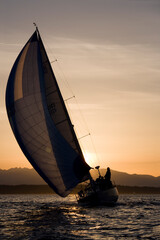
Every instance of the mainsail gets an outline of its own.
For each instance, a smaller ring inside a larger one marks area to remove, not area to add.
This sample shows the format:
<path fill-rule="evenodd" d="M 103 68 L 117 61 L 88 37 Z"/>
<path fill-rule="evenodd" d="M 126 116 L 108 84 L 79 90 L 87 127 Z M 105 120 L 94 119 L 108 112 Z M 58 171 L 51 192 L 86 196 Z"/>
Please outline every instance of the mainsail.
<path fill-rule="evenodd" d="M 41 38 L 37 28 L 20 53 L 12 68 L 8 81 L 6 93 L 6 106 L 9 120 L 16 139 L 24 154 L 32 165 L 40 175 L 56 193 L 63 197 L 68 195 L 77 184 L 88 177 L 90 166 L 85 161 L 79 144 L 72 124 L 71 122 L 60 91 Z"/>

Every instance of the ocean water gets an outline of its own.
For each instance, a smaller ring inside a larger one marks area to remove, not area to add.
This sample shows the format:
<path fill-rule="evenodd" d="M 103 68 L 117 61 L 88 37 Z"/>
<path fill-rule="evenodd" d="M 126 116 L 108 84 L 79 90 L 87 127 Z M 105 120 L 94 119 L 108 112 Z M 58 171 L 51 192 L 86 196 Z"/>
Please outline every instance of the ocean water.
<path fill-rule="evenodd" d="M 78 206 L 74 194 L 64 199 L 54 195 L 0 195 L 0 239 L 6 240 L 7 239 L 29 239 L 37 240 L 44 239 L 62 239 L 66 240 L 73 239 L 85 239 L 83 240 L 95 239 L 102 240 L 100 239 L 112 240 L 116 239 L 120 240 L 131 239 L 153 239 L 157 240 L 160 239 L 160 195 L 121 195 L 116 206 L 112 207 L 97 207 L 91 208 Z"/>

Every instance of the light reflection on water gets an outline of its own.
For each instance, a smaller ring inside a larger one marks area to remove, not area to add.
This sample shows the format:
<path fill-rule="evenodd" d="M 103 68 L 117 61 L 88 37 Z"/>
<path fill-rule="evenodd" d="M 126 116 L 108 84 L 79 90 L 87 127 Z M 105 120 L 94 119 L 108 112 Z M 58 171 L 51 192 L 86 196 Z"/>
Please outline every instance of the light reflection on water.
<path fill-rule="evenodd" d="M 0 239 L 40 239 L 86 239 L 107 239 L 111 240 L 118 239 L 160 239 L 160 221 L 159 223 L 160 215 L 160 195 L 143 195 L 139 196 L 133 195 L 121 195 L 118 204 L 114 207 L 103 207 L 87 208 L 78 206 L 74 196 L 72 195 L 64 199 L 54 195 L 0 195 Z"/>

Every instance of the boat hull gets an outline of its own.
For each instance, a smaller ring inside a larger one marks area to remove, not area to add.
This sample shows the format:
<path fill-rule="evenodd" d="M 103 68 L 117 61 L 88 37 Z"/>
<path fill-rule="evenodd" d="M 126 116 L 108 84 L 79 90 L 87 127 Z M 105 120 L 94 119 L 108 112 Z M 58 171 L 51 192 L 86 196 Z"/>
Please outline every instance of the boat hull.
<path fill-rule="evenodd" d="M 118 199 L 118 191 L 115 185 L 112 187 L 104 190 L 100 190 L 96 192 L 93 192 L 82 198 L 79 198 L 78 200 L 78 204 L 83 205 L 88 205 L 95 206 L 99 205 L 110 206 L 114 206 Z"/>

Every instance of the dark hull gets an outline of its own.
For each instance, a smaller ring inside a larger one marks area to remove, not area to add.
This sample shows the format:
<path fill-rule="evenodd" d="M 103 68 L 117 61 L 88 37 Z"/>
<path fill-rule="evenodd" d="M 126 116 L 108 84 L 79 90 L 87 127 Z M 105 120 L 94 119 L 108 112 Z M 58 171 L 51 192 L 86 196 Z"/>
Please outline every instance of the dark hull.
<path fill-rule="evenodd" d="M 91 192 L 89 193 L 85 196 L 78 199 L 78 204 L 82 205 L 97 206 L 114 206 L 118 199 L 118 192 L 116 186 L 114 186 L 112 187 L 104 190 L 100 190 L 95 192 Z"/>

